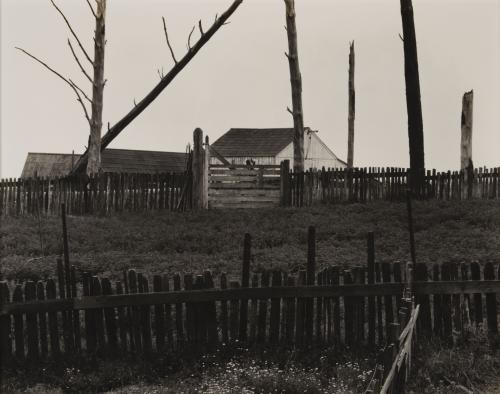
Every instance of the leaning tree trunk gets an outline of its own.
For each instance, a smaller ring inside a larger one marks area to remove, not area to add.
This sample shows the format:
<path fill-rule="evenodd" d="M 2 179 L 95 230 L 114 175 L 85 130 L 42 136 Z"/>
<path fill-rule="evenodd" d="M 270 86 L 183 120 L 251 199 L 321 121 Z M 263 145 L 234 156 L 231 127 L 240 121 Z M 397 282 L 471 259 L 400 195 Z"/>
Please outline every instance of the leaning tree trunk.
<path fill-rule="evenodd" d="M 470 92 L 466 92 L 463 96 L 462 104 L 461 127 L 461 169 L 464 170 L 471 166 L 472 168 L 472 137 L 473 115 L 473 91 L 471 90 Z"/>
<path fill-rule="evenodd" d="M 304 172 L 304 127 L 302 101 L 302 83 L 298 57 L 297 32 L 295 18 L 295 9 L 294 0 L 284 0 L 286 5 L 286 23 L 288 40 L 289 52 L 287 56 L 289 62 L 292 98 L 292 113 L 294 124 L 294 134 L 293 138 L 294 154 L 294 172 Z"/>
<path fill-rule="evenodd" d="M 349 63 L 349 75 L 348 90 L 349 94 L 348 121 L 348 149 L 347 164 L 348 168 L 353 168 L 354 142 L 354 133 L 355 111 L 355 89 L 354 84 L 355 64 L 354 41 L 350 44 Z"/>
<path fill-rule="evenodd" d="M 410 186 L 413 192 L 418 193 L 423 185 L 425 168 L 424 153 L 424 143 L 421 101 L 418 64 L 417 46 L 412 3 L 412 0 L 400 0 L 404 41 L 406 95 L 408 118 L 408 127 L 409 143 L 411 182 Z"/>
<path fill-rule="evenodd" d="M 96 24 L 94 44 L 94 57 L 93 66 L 94 70 L 92 104 L 92 112 L 90 124 L 89 153 L 89 157 L 87 165 L 87 175 L 95 174 L 99 172 L 101 167 L 101 134 L 102 124 L 103 102 L 104 80 L 104 65 L 105 43 L 105 22 L 106 0 L 96 0 L 97 5 L 96 18 Z"/>

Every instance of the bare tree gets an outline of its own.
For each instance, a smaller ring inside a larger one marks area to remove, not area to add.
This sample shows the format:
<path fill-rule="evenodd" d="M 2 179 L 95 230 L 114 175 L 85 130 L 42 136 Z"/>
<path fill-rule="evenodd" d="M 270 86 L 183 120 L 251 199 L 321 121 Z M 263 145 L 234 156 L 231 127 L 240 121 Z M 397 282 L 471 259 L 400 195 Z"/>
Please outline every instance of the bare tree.
<path fill-rule="evenodd" d="M 354 83 L 355 69 L 355 62 L 354 41 L 350 44 L 349 61 L 349 69 L 348 73 L 349 77 L 348 86 L 349 101 L 348 106 L 348 147 L 347 164 L 348 168 L 353 168 L 354 144 L 354 134 L 355 112 L 355 87 Z"/>
<path fill-rule="evenodd" d="M 425 164 L 424 155 L 424 142 L 422 112 L 418 63 L 417 47 L 412 0 L 400 0 L 402 20 L 404 49 L 406 93 L 408 118 L 409 151 L 410 155 L 411 188 L 414 192 L 418 192 L 423 184 Z"/>
<path fill-rule="evenodd" d="M 103 94 L 105 82 L 104 75 L 105 29 L 105 22 L 106 0 L 95 0 L 96 4 L 96 10 L 92 7 L 91 3 L 87 0 L 86 1 L 91 10 L 96 22 L 96 26 L 94 40 L 94 59 L 92 60 L 70 23 L 68 19 L 62 11 L 53 0 L 49 0 L 53 6 L 62 17 L 85 59 L 93 68 L 93 77 L 92 79 L 77 54 L 69 37 L 67 42 L 71 52 L 77 64 L 84 75 L 92 85 L 92 99 L 70 78 L 65 77 L 41 60 L 24 49 L 16 47 L 19 50 L 38 62 L 50 71 L 67 83 L 77 96 L 77 100 L 82 107 L 85 117 L 89 124 L 90 130 L 88 151 L 90 152 L 90 157 L 87 168 L 87 174 L 91 174 L 98 173 L 101 165 L 100 151 L 103 104 Z M 91 117 L 85 103 L 84 98 L 91 106 Z"/>
<path fill-rule="evenodd" d="M 286 7 L 286 28 L 288 39 L 289 54 L 285 53 L 289 61 L 291 88 L 292 94 L 292 110 L 287 109 L 293 117 L 294 127 L 293 145 L 294 147 L 294 163 L 293 167 L 295 172 L 300 172 L 304 171 L 304 126 L 302 100 L 302 82 L 299 64 L 298 54 L 297 33 L 295 17 L 295 0 L 284 0 Z"/>
<path fill-rule="evenodd" d="M 191 39 L 196 26 L 193 27 L 188 37 L 187 46 L 187 53 L 178 61 L 171 46 L 166 26 L 165 20 L 163 17 L 163 27 L 167 45 L 174 62 L 174 65 L 166 75 L 157 70 L 161 80 L 140 102 L 134 103 L 134 107 L 121 119 L 115 125 L 108 129 L 108 131 L 102 138 L 100 148 L 102 152 L 127 126 L 149 106 L 159 95 L 186 66 L 221 27 L 229 23 L 228 19 L 244 0 L 234 0 L 230 7 L 220 16 L 216 15 L 213 23 L 208 30 L 204 31 L 201 20 L 198 24 L 200 36 L 196 43 L 191 44 Z M 70 174 L 74 175 L 81 172 L 89 159 L 89 150 L 87 149 L 77 162 Z"/>

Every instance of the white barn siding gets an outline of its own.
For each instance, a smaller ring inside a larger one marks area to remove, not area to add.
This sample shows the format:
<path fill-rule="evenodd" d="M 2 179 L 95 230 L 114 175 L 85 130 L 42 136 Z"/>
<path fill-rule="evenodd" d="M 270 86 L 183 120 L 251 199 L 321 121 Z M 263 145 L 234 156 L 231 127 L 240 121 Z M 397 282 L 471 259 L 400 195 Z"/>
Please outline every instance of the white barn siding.
<path fill-rule="evenodd" d="M 321 169 L 322 167 L 329 168 L 345 168 L 346 164 L 339 160 L 337 156 L 318 138 L 315 132 L 312 132 L 305 136 L 304 143 L 305 169 Z M 276 157 L 276 162 L 279 163 L 283 160 L 290 160 L 290 167 L 293 168 L 293 143 L 290 143 L 287 147 L 280 152 Z"/>
<path fill-rule="evenodd" d="M 240 165 L 246 165 L 246 161 L 252 159 L 256 165 L 273 165 L 278 164 L 281 162 L 276 162 L 276 158 L 271 156 L 269 157 L 225 157 L 231 164 Z M 210 164 L 223 164 L 216 157 L 212 156 L 210 158 Z"/>

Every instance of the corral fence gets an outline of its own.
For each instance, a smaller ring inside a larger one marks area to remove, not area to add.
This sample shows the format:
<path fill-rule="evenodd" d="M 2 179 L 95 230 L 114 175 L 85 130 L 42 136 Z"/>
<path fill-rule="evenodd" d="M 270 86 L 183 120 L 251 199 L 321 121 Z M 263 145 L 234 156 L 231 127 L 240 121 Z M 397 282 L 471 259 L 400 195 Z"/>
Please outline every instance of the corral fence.
<path fill-rule="evenodd" d="M 369 236 L 367 265 L 345 269 L 338 266 L 331 266 L 316 272 L 315 229 L 309 228 L 307 264 L 297 272 L 266 271 L 250 274 L 251 251 L 249 234 L 245 236 L 241 281 L 223 274 L 216 278 L 209 270 L 201 274 L 154 275 L 152 279 L 132 269 L 123 273 L 123 280 L 112 283 L 109 279 L 91 275 L 58 260 L 58 278 L 10 286 L 6 281 L 0 283 L 0 348 L 4 366 L 13 361 L 20 363 L 78 353 L 86 355 L 138 354 L 145 355 L 155 352 L 213 349 L 224 343 L 248 346 L 263 344 L 301 347 L 313 345 L 348 346 L 384 346 L 391 343 L 393 322 L 402 324 L 400 310 L 404 304 L 409 268 L 398 263 L 378 263 L 374 261 L 373 235 Z M 453 343 L 454 337 L 468 325 L 485 326 L 491 336 L 498 336 L 498 315 L 496 295 L 500 293 L 499 267 L 491 264 L 448 264 L 430 266 L 416 264 L 412 290 L 420 310 L 417 328 L 422 335 L 435 335 Z"/>
<path fill-rule="evenodd" d="M 124 212 L 135 212 L 167 210 L 178 211 L 200 208 L 261 208 L 281 206 L 299 207 L 342 202 L 397 201 L 404 200 L 408 186 L 409 169 L 387 168 L 333 169 L 295 173 L 290 171 L 288 161 L 283 161 L 280 166 L 269 165 L 257 166 L 211 165 L 199 165 L 201 173 L 196 176 L 196 167 L 183 173 L 163 173 L 147 174 L 125 173 L 104 173 L 87 179 L 58 177 L 54 178 L 0 179 L 0 215 L 6 216 L 23 215 L 48 215 L 59 214 L 61 205 L 65 204 L 69 214 L 76 215 L 90 214 L 103 215 Z M 426 171 L 423 189 L 414 196 L 421 199 L 455 200 L 476 199 L 500 199 L 500 169 L 475 169 L 468 175 L 464 172 L 446 172 Z M 202 201 L 197 206 L 194 201 Z"/>
<path fill-rule="evenodd" d="M 191 173 L 166 173 L 148 174 L 126 173 L 105 173 L 90 177 L 87 181 L 80 178 L 70 178 L 58 177 L 54 178 L 4 179 L 0 180 L 0 214 L 5 216 L 24 215 L 58 215 L 61 211 L 61 205 L 65 204 L 68 214 L 78 215 L 87 214 L 99 214 L 104 215 L 121 212 L 139 212 L 153 210 L 183 210 L 191 208 Z"/>
<path fill-rule="evenodd" d="M 312 170 L 300 173 L 294 173 L 289 170 L 289 163 L 285 161 L 281 163 L 282 185 L 282 205 L 299 207 L 304 206 L 309 206 L 320 203 L 385 201 L 404 201 L 409 184 L 410 170 L 403 168 L 383 168 L 377 167 L 346 169 L 332 169 Z M 500 167 L 490 169 L 477 168 L 472 171 L 467 170 L 440 172 L 433 170 L 426 170 L 422 189 L 414 193 L 414 197 L 421 199 L 454 200 L 481 199 L 500 199 Z"/>

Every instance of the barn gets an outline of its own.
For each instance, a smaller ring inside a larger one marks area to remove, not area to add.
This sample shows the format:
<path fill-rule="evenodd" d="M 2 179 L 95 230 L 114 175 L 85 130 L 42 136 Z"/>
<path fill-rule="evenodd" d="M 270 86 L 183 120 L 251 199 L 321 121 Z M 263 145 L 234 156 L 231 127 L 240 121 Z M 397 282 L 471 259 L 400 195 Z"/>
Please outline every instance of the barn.
<path fill-rule="evenodd" d="M 117 149 L 105 149 L 101 156 L 101 164 L 103 172 L 125 173 L 163 173 L 167 172 L 180 173 L 185 172 L 187 165 L 187 153 L 137 150 Z M 21 178 L 67 176 L 81 155 L 70 154 L 48 153 L 38 153 L 30 152 L 27 156 L 22 173 Z"/>
<path fill-rule="evenodd" d="M 213 148 L 228 161 L 232 164 L 245 165 L 249 159 L 257 165 L 279 165 L 282 160 L 290 160 L 290 166 L 293 167 L 293 128 L 269 128 L 265 129 L 247 128 L 232 128 L 212 144 Z M 305 169 L 338 168 L 344 168 L 348 165 L 336 156 L 318 136 L 318 132 L 306 127 L 304 138 Z M 211 164 L 221 164 L 220 160 L 213 155 L 210 160 Z"/>

